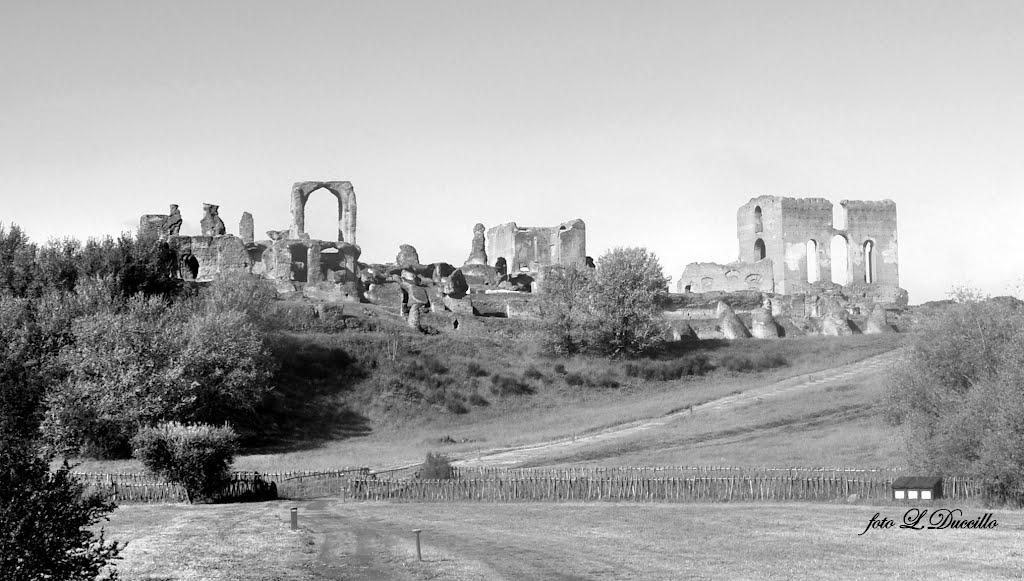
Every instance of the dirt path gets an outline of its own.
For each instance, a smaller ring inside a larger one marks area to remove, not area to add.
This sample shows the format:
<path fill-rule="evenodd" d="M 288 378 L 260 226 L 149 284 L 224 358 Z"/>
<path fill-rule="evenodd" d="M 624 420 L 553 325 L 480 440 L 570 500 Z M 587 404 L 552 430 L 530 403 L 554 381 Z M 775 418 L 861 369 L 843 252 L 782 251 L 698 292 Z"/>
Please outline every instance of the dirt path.
<path fill-rule="evenodd" d="M 586 578 L 567 574 L 559 570 L 565 549 L 529 531 L 502 530 L 501 523 L 491 523 L 498 531 L 485 527 L 487 534 L 481 534 L 481 527 L 468 527 L 463 521 L 441 518 L 427 520 L 401 512 L 378 516 L 374 514 L 374 508 L 325 500 L 317 500 L 300 505 L 300 525 L 318 537 L 320 549 L 312 567 L 314 579 L 366 581 L 437 579 L 466 580 L 498 580 L 541 579 L 559 581 L 578 581 Z M 423 561 L 417 561 L 413 528 L 425 527 L 422 543 Z M 610 570 L 616 565 L 610 557 L 601 565 Z M 505 537 L 502 546 L 495 545 L 496 537 Z"/>
<path fill-rule="evenodd" d="M 623 424 L 583 435 L 507 449 L 484 452 L 470 458 L 453 462 L 457 466 L 473 467 L 482 466 L 512 466 L 554 454 L 569 454 L 590 445 L 629 437 L 642 432 L 659 428 L 697 413 L 716 413 L 759 400 L 815 389 L 822 389 L 870 375 L 895 363 L 900 358 L 900 350 L 894 350 L 876 356 L 828 370 L 798 376 L 760 387 L 749 389 L 741 393 L 726 396 L 660 417 Z"/>

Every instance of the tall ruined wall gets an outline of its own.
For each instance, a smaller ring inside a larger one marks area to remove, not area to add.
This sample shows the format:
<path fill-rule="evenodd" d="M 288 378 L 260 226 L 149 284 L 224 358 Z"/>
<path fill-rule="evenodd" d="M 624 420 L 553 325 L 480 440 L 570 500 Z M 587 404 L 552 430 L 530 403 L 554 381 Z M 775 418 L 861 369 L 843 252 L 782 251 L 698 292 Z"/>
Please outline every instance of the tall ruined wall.
<path fill-rule="evenodd" d="M 843 224 L 833 224 L 833 204 L 826 199 L 760 196 L 741 206 L 737 213 L 737 230 L 741 262 L 753 262 L 759 259 L 762 246 L 765 257 L 771 259 L 774 264 L 775 291 L 784 294 L 811 292 L 812 282 L 870 283 L 899 286 L 895 204 L 891 200 L 877 201 L 841 201 Z M 833 277 L 832 239 L 838 235 L 846 240 L 847 260 L 845 264 L 836 264 L 836 276 Z M 809 247 L 815 252 L 814 261 L 808 256 Z M 864 275 L 870 262 L 871 277 Z M 870 261 L 865 251 L 871 247 Z"/>
<path fill-rule="evenodd" d="M 586 253 L 585 238 L 585 223 L 577 218 L 554 227 L 519 227 L 514 221 L 489 228 L 486 235 L 487 245 L 487 254 L 490 260 L 504 258 L 508 266 L 509 273 L 524 271 L 538 271 L 541 267 L 549 265 L 584 265 Z"/>
<path fill-rule="evenodd" d="M 849 242 L 848 248 L 851 270 L 850 283 L 872 283 L 884 285 L 899 286 L 897 227 L 897 215 L 895 203 L 891 200 L 875 201 L 856 201 L 844 200 L 839 203 L 845 209 L 847 221 L 846 234 Z M 866 244 L 871 241 L 870 261 L 866 252 Z M 870 263 L 870 277 L 866 274 Z"/>

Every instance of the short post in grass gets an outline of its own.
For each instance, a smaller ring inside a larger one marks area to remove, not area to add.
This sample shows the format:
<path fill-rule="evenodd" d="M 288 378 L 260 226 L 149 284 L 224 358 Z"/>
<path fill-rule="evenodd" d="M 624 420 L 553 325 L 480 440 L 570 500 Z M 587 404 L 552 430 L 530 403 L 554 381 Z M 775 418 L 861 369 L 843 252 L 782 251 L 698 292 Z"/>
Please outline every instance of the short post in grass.
<path fill-rule="evenodd" d="M 419 561 L 422 561 L 421 548 L 420 539 L 420 535 L 423 529 L 414 529 L 413 531 L 416 535 L 416 547 L 417 557 Z"/>
<path fill-rule="evenodd" d="M 291 526 L 291 530 L 298 530 L 298 508 L 293 506 L 290 510 Z"/>

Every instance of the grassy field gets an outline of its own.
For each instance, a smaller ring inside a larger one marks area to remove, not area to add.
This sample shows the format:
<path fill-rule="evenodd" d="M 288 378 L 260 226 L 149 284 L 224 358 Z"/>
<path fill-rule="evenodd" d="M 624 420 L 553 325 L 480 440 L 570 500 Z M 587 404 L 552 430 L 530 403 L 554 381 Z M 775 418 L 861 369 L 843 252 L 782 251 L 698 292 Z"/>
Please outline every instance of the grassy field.
<path fill-rule="evenodd" d="M 395 362 L 382 351 L 394 337 L 386 333 L 349 331 L 337 334 L 295 335 L 290 387 L 282 387 L 288 404 L 273 414 L 273 432 L 306 422 L 313 427 L 292 434 L 286 445 L 245 450 L 236 462 L 235 469 L 269 472 L 326 469 L 354 466 L 384 467 L 419 462 L 428 451 L 440 451 L 456 457 L 470 456 L 480 451 L 566 437 L 638 419 L 653 417 L 794 376 L 827 369 L 893 349 L 902 339 L 898 336 L 799 337 L 770 341 L 704 342 L 687 346 L 657 361 L 611 361 L 593 358 L 551 358 L 539 356 L 528 341 L 509 341 L 508 337 L 484 333 L 444 336 L 400 335 Z M 816 414 L 821 428 L 830 412 L 837 431 L 831 442 L 842 441 L 846 427 L 857 430 L 867 425 L 877 433 L 869 439 L 853 439 L 846 463 L 867 461 L 874 465 L 899 463 L 899 456 L 889 456 L 893 446 L 877 446 L 884 430 L 869 418 L 866 406 L 879 388 L 874 385 L 855 390 L 859 412 L 842 414 L 824 398 L 820 405 L 794 401 L 796 408 L 788 411 L 774 403 L 772 409 L 793 414 L 795 424 L 812 424 Z M 707 374 L 666 381 L 650 381 L 628 375 L 627 365 L 657 365 L 696 355 L 714 362 L 747 358 L 783 359 L 787 365 L 748 372 L 719 369 Z M 727 444 L 723 437 L 706 438 L 699 454 L 688 458 L 664 449 L 691 436 L 692 432 L 660 441 L 647 462 L 729 461 L 737 455 L 708 446 Z M 100 462 L 88 461 L 79 470 L 98 472 L 141 471 L 141 466 L 133 461 Z M 497 396 L 491 388 L 495 376 L 515 378 L 533 393 Z M 448 403 L 475 393 L 489 405 L 466 405 L 466 413 L 452 413 Z M 779 424 L 775 430 L 749 435 L 774 439 L 782 453 L 792 450 L 785 445 L 787 428 Z M 831 447 L 810 432 L 818 452 L 809 450 L 802 457 L 811 462 Z M 640 462 L 643 457 L 623 454 L 605 456 L 613 462 Z M 789 421 L 766 410 L 758 425 Z M 759 463 L 792 461 L 783 453 L 772 456 L 758 455 Z M 618 382 L 618 387 L 593 386 L 604 379 Z M 593 384 L 572 385 L 573 376 Z M 746 424 L 746 418 L 732 424 Z"/>
<path fill-rule="evenodd" d="M 331 501 L 300 502 L 301 533 L 289 531 L 287 503 L 238 506 L 126 506 L 118 509 L 106 529 L 112 538 L 132 539 L 119 568 L 127 580 L 367 579 L 618 579 L 622 580 L 687 579 L 733 580 L 738 579 L 1019 579 L 1024 573 L 1024 548 L 1020 544 L 1024 515 L 1018 511 L 991 510 L 999 526 L 989 530 L 900 530 L 905 508 L 814 504 L 478 504 L 344 504 Z M 897 522 L 897 527 L 861 533 L 875 512 Z M 423 562 L 416 561 L 413 529 L 422 529 Z M 962 506 L 966 519 L 980 517 L 986 509 Z"/>
<path fill-rule="evenodd" d="M 249 579 L 288 581 L 310 579 L 310 568 L 316 552 L 314 535 L 307 531 L 297 533 L 290 531 L 288 506 L 280 502 L 254 504 L 208 505 L 164 504 L 120 506 L 104 526 L 108 538 L 129 543 L 116 567 L 124 579 L 154 581 L 191 581 Z"/>
<path fill-rule="evenodd" d="M 821 389 L 756 400 L 720 413 L 698 414 L 630 438 L 625 441 L 589 447 L 584 451 L 571 455 L 546 457 L 534 465 L 652 466 L 671 465 L 845 467 L 870 468 L 905 466 L 904 450 L 897 430 L 883 423 L 877 409 L 884 387 L 885 373 L 879 372 L 853 383 L 840 383 Z"/>

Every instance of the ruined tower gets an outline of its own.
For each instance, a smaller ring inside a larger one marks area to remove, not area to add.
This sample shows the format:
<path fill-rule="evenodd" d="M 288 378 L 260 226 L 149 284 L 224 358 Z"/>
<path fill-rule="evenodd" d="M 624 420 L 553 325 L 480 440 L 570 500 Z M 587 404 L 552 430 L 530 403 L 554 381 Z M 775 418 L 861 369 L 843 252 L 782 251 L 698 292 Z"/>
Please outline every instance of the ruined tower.
<path fill-rule="evenodd" d="M 772 261 L 775 292 L 785 294 L 804 292 L 808 285 L 820 281 L 829 281 L 843 286 L 862 283 L 899 287 L 896 205 L 891 200 L 875 201 L 841 201 L 837 223 L 833 224 L 833 203 L 823 198 L 795 198 L 760 195 L 738 209 L 737 224 L 740 263 L 755 263 L 766 258 Z"/>

